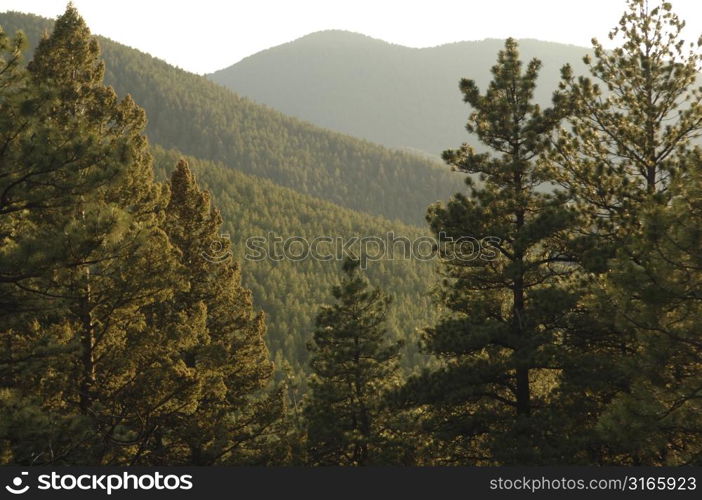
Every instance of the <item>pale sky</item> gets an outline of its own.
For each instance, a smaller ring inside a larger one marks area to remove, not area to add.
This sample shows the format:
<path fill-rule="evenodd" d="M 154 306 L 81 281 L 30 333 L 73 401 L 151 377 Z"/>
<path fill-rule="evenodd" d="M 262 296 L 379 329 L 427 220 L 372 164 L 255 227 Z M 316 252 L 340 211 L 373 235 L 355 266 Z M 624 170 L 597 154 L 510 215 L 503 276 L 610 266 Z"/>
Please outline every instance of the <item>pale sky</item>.
<path fill-rule="evenodd" d="M 626 0 L 344 0 L 114 0 L 73 0 L 76 6 L 94 33 L 139 49 L 194 73 L 205 73 L 226 67 L 261 50 L 290 41 L 312 32 L 328 29 L 345 29 L 411 47 L 427 47 L 458 41 L 508 37 L 540 39 L 589 47 L 593 35 L 605 43 L 607 32 L 618 22 Z M 15 10 L 53 18 L 63 12 L 68 0 L 0 0 L 0 11 Z M 687 21 L 686 39 L 696 39 L 702 32 L 702 2 L 698 0 L 673 0 L 674 11 Z"/>

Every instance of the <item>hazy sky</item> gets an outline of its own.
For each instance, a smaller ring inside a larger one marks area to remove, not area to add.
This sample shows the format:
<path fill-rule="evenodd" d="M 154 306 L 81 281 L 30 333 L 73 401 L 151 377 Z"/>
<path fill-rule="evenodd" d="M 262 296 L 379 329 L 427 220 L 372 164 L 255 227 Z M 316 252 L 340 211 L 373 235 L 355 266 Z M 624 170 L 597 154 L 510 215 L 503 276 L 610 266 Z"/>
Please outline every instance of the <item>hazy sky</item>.
<path fill-rule="evenodd" d="M 327 29 L 343 29 L 358 32 L 391 42 L 414 47 L 432 46 L 455 41 L 505 37 L 530 38 L 588 46 L 593 35 L 604 41 L 609 29 L 615 25 L 624 9 L 624 0 L 344 0 L 161 0 L 73 0 L 93 32 L 142 50 L 188 70 L 198 73 L 209 72 L 228 66 L 253 53 L 300 37 L 311 32 Z M 15 10 L 53 17 L 64 11 L 67 0 L 0 0 L 0 11 Z M 702 0 L 673 0 L 674 10 L 688 22 L 686 38 L 695 39 L 702 31 Z"/>

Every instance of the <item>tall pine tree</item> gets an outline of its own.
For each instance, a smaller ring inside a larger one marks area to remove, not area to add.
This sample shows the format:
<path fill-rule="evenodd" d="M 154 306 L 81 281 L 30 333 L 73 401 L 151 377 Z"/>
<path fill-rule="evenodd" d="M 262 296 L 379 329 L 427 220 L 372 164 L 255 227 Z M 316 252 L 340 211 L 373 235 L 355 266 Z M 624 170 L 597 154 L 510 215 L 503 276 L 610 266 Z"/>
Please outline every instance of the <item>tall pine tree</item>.
<path fill-rule="evenodd" d="M 414 404 L 427 406 L 429 427 L 446 444 L 440 461 L 469 464 L 531 464 L 568 459 L 552 433 L 558 419 L 548 410 L 555 397 L 562 360 L 559 343 L 562 333 L 562 317 L 574 304 L 576 297 L 568 285 L 571 270 L 565 265 L 560 238 L 573 221 L 561 195 L 547 193 L 543 186 L 552 179 L 535 160 L 547 149 L 549 135 L 558 124 L 558 115 L 552 110 L 544 112 L 532 101 L 540 64 L 535 58 L 523 69 L 515 40 L 508 39 L 492 71 L 493 79 L 483 95 L 472 80 L 461 80 L 460 90 L 473 109 L 466 128 L 491 150 L 478 155 L 469 145 L 443 153 L 445 161 L 460 171 L 478 175 L 483 183 L 477 188 L 468 177 L 471 197 L 458 194 L 446 205 L 432 206 L 427 217 L 436 235 L 453 239 L 442 245 L 444 288 L 440 298 L 448 313 L 436 326 L 425 331 L 426 349 L 441 360 L 441 368 L 410 380 L 404 392 Z M 473 244 L 460 244 L 461 238 L 475 238 L 489 244 L 482 253 Z"/>
<path fill-rule="evenodd" d="M 13 287 L 22 297 L 23 309 L 3 311 L 8 318 L 2 333 L 2 385 L 19 397 L 8 399 L 3 441 L 4 459 L 17 463 L 129 463 L 151 434 L 154 420 L 179 408 L 193 383 L 182 360 L 171 355 L 183 339 L 147 325 L 144 308 L 188 285 L 177 278 L 177 254 L 162 228 L 167 190 L 153 182 L 148 144 L 143 134 L 145 114 L 129 97 L 119 101 L 113 90 L 102 83 L 104 70 L 96 41 L 71 5 L 56 22 L 53 33 L 41 41 L 29 66 L 27 94 L 18 108 L 27 125 L 11 146 L 19 153 L 3 157 L 3 212 L 17 214 L 22 227 L 8 237 L 19 270 L 29 270 L 13 277 Z"/>
<path fill-rule="evenodd" d="M 701 464 L 702 460 L 702 340 L 699 330 L 702 313 L 699 300 L 702 287 L 701 225 L 702 221 L 702 158 L 695 154 L 690 157 L 690 170 L 695 170 L 688 178 L 670 183 L 670 204 L 650 203 L 640 209 L 642 235 L 622 245 L 617 258 L 611 260 L 611 269 L 607 277 L 607 294 L 616 309 L 615 327 L 630 334 L 637 351 L 620 361 L 627 376 L 627 385 L 609 404 L 598 423 L 598 428 L 613 452 L 615 461 L 661 465 Z M 626 257 L 636 255 L 635 260 Z"/>
<path fill-rule="evenodd" d="M 692 220 L 680 219 L 680 197 L 692 192 L 679 189 L 687 183 L 694 185 L 700 172 L 692 140 L 702 132 L 702 93 L 695 83 L 700 67 L 699 40 L 689 45 L 682 40 L 683 24 L 666 1 L 652 8 L 646 0 L 631 0 L 617 27 L 610 34 L 610 39 L 621 39 L 621 45 L 608 52 L 594 39 L 594 58 L 585 58 L 591 77 L 575 77 L 567 65 L 563 70 L 563 79 L 555 100 L 571 110 L 568 126 L 561 130 L 548 157 L 555 178 L 578 211 L 580 223 L 569 248 L 589 277 L 579 309 L 584 312 L 578 333 L 565 339 L 581 355 L 563 377 L 571 392 L 581 395 L 572 403 L 587 410 L 594 439 L 589 444 L 594 462 L 644 464 L 685 463 L 699 451 L 699 442 L 688 439 L 697 423 L 685 430 L 676 414 L 689 415 L 689 403 L 698 396 L 691 381 L 699 377 L 699 368 L 694 368 L 694 332 L 681 333 L 678 329 L 692 319 L 674 306 L 677 287 L 689 287 L 687 274 L 672 270 L 690 261 L 669 244 L 681 237 L 678 227 L 666 230 L 662 220 L 678 221 L 681 227 L 692 227 Z M 667 252 L 660 251 L 662 242 L 669 238 Z"/>
<path fill-rule="evenodd" d="M 165 228 L 170 240 L 180 251 L 183 279 L 188 281 L 189 287 L 153 309 L 153 320 L 163 322 L 162 329 L 180 328 L 179 314 L 198 320 L 184 322 L 191 327 L 179 354 L 192 372 L 197 390 L 192 402 L 173 415 L 169 415 L 150 445 L 153 460 L 169 463 L 189 463 L 198 465 L 262 463 L 275 459 L 265 448 L 273 449 L 277 444 L 272 433 L 282 410 L 279 392 L 267 390 L 273 369 L 264 340 L 265 328 L 263 315 L 253 309 L 251 292 L 242 286 L 239 268 L 233 260 L 228 240 L 221 237 L 222 218 L 211 202 L 209 193 L 201 190 L 187 164 L 181 160 L 170 179 L 171 196 L 166 213 Z M 216 248 L 217 254 L 212 256 L 212 246 Z"/>
<path fill-rule="evenodd" d="M 343 262 L 343 277 L 341 283 L 331 291 L 336 303 L 324 307 L 317 317 L 313 340 L 308 347 L 312 355 L 311 364 L 313 376 L 309 384 L 311 393 L 305 409 L 308 437 L 308 456 L 311 465 L 328 465 L 361 466 L 382 463 L 388 452 L 390 432 L 388 410 L 384 402 L 384 395 L 393 384 L 396 375 L 399 344 L 388 342 L 384 325 L 390 299 L 377 289 L 371 288 L 362 274 L 357 260 L 349 259 Z"/>

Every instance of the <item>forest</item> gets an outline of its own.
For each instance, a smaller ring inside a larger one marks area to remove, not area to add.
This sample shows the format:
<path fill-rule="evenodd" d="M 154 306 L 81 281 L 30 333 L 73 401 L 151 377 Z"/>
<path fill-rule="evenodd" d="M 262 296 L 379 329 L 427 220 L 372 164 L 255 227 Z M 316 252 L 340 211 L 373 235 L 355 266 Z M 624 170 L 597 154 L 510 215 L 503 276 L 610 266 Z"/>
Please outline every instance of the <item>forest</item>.
<path fill-rule="evenodd" d="M 417 225 L 423 225 L 426 206 L 464 188 L 461 175 L 449 171 L 436 162 L 423 157 L 389 150 L 374 144 L 313 126 L 247 100 L 203 78 L 176 68 L 148 55 L 105 39 L 99 39 L 105 65 L 105 83 L 113 87 L 119 96 L 131 95 L 148 114 L 147 135 L 151 141 L 167 149 L 175 149 L 198 158 L 220 162 L 244 172 L 272 180 L 277 184 L 358 211 Z M 36 16 L 9 12 L 0 15 L 0 23 L 8 34 L 22 29 L 31 48 L 39 42 L 43 33 L 51 28 L 53 22 Z"/>
<path fill-rule="evenodd" d="M 293 466 L 702 465 L 702 150 L 698 144 L 702 129 L 702 38 L 684 41 L 683 24 L 670 3 L 627 0 L 627 9 L 609 36 L 619 44 L 611 51 L 596 40 L 578 64 L 564 64 L 544 89 L 540 56 L 522 58 L 519 41 L 508 38 L 490 56 L 489 68 L 466 68 L 453 96 L 464 117 L 463 141 L 446 147 L 439 163 L 427 155 L 382 146 L 307 123 L 241 97 L 230 89 L 94 34 L 71 3 L 55 21 L 16 12 L 0 13 L 0 465 L 244 465 Z M 391 232 L 412 239 L 435 237 L 436 260 L 393 258 L 367 262 L 361 251 L 337 260 L 246 259 L 247 239 L 268 234 L 306 238 L 382 236 Z M 490 242 L 482 254 L 460 241 Z"/>

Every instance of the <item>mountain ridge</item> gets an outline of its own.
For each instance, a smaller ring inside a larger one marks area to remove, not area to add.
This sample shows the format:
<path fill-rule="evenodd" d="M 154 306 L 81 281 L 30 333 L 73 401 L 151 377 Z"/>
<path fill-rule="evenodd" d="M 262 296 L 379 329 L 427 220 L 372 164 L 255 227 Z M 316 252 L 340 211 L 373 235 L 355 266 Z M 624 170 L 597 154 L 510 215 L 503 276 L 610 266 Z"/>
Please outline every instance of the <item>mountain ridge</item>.
<path fill-rule="evenodd" d="M 262 51 L 243 59 L 235 64 L 205 76 L 209 79 L 255 101 L 322 127 L 365 139 L 391 148 L 421 151 L 437 159 L 443 150 L 457 147 L 463 142 L 476 143 L 465 133 L 464 126 L 469 110 L 458 90 L 458 83 L 462 77 L 474 79 L 483 89 L 489 80 L 489 71 L 505 41 L 498 39 L 454 42 L 430 47 L 414 48 L 392 43 L 355 32 L 340 30 L 326 30 L 311 33 L 295 40 Z M 536 56 L 544 63 L 535 99 L 543 106 L 549 105 L 552 93 L 560 77 L 560 70 L 564 63 L 572 64 L 577 73 L 583 71 L 582 57 L 590 50 L 577 46 L 524 38 L 520 43 L 524 61 Z"/>
<path fill-rule="evenodd" d="M 219 162 L 253 175 L 269 179 L 278 184 L 350 209 L 422 226 L 427 206 L 465 188 L 462 177 L 432 160 L 397 149 L 392 149 L 336 131 L 320 127 L 259 104 L 203 77 L 175 67 L 150 55 L 98 36 L 106 66 L 105 80 L 121 97 L 129 94 L 146 110 L 148 117 L 146 135 L 155 143 L 167 149 L 175 148 L 194 157 Z M 21 27 L 29 38 L 31 47 L 35 46 L 44 31 L 51 28 L 53 21 L 38 16 L 4 12 L 0 17 L 0 25 L 12 33 Z"/>
<path fill-rule="evenodd" d="M 283 237 L 303 237 L 311 240 L 319 236 L 340 236 L 348 239 L 371 235 L 382 236 L 390 232 L 413 239 L 428 234 L 426 226 L 409 225 L 380 215 L 355 210 L 285 185 L 245 168 L 244 161 L 262 161 L 255 157 L 255 144 L 241 144 L 250 154 L 231 161 L 198 157 L 183 150 L 188 142 L 207 142 L 198 150 L 207 152 L 210 134 L 178 134 L 177 126 L 186 122 L 199 108 L 186 102 L 183 109 L 174 102 L 186 99 L 189 93 L 202 92 L 202 126 L 215 126 L 218 116 L 210 100 L 225 95 L 229 106 L 260 109 L 225 89 L 196 75 L 187 73 L 149 55 L 99 38 L 106 67 L 106 80 L 114 85 L 120 95 L 131 94 L 137 103 L 145 108 L 151 128 L 146 130 L 151 143 L 156 177 L 161 181 L 166 180 L 180 158 L 186 158 L 203 188 L 209 190 L 224 220 L 223 229 L 231 239 L 234 257 L 241 265 L 243 281 L 252 290 L 256 306 L 265 310 L 268 329 L 266 341 L 281 376 L 287 365 L 299 382 L 303 383 L 308 353 L 306 347 L 319 304 L 327 300 L 329 289 L 338 281 L 338 262 L 309 259 L 302 261 L 265 259 L 257 261 L 243 259 L 246 239 L 274 234 Z M 429 295 L 434 280 L 433 263 L 398 259 L 370 263 L 368 271 L 374 282 L 392 291 L 396 298 L 389 317 L 389 330 L 392 337 L 407 340 L 405 369 L 422 367 L 424 357 L 417 348 L 417 330 L 430 323 L 434 313 Z M 305 134 L 297 138 L 302 154 L 310 154 L 315 145 L 302 143 L 304 138 L 325 137 L 341 151 L 350 154 L 361 144 L 377 152 L 363 158 L 368 162 L 378 153 L 379 146 L 305 124 L 299 125 Z M 51 28 L 51 21 L 37 16 L 0 14 L 0 26 L 22 27 L 27 33 L 32 50 L 43 31 Z M 229 117 L 240 119 L 249 127 L 257 126 L 256 115 L 243 112 Z M 279 111 L 258 118 L 267 125 L 266 117 L 283 117 Z M 165 96 L 168 81 L 175 87 L 170 99 Z M 432 165 L 415 159 L 416 167 Z M 293 119 L 279 118 L 284 123 L 299 123 Z M 260 139 L 264 136 L 248 135 L 252 139 Z"/>
<path fill-rule="evenodd" d="M 328 40 L 334 36 L 339 40 L 343 37 L 349 40 L 354 40 L 372 42 L 378 42 L 381 44 L 416 51 L 439 49 L 449 46 L 489 42 L 495 42 L 503 45 L 506 39 L 502 38 L 488 37 L 474 40 L 468 39 L 439 43 L 440 44 L 417 47 L 387 40 L 363 33 L 355 31 L 339 28 L 330 28 L 311 32 L 286 42 L 266 48 L 244 57 L 237 62 L 214 72 L 220 71 L 237 63 L 266 51 L 298 42 L 324 39 Z M 520 38 L 516 41 L 528 43 L 560 46 L 589 51 L 590 48 L 575 44 L 552 41 L 535 38 Z"/>

